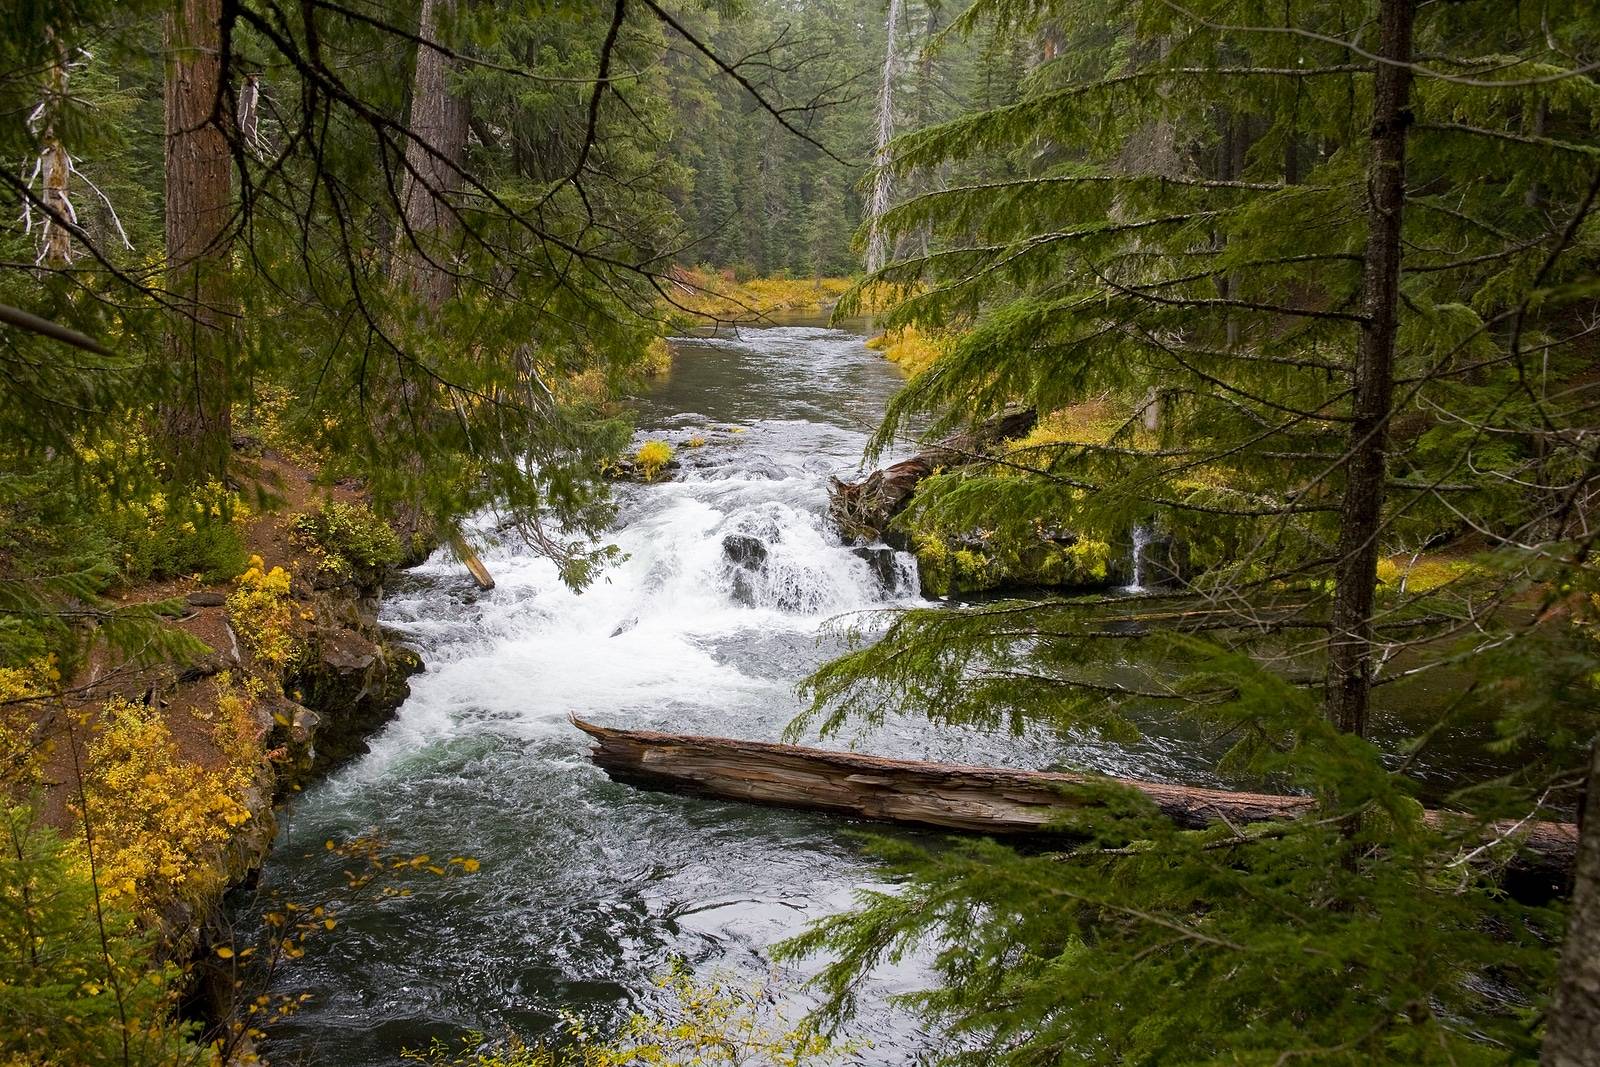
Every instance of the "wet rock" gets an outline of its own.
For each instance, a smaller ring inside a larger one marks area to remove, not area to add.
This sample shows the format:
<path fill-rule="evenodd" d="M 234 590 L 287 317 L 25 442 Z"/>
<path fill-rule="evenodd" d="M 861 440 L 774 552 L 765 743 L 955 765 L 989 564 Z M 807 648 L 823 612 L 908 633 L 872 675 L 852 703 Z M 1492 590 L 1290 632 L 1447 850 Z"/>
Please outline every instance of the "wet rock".
<path fill-rule="evenodd" d="M 758 538 L 745 534 L 729 534 L 724 537 L 722 543 L 724 555 L 730 562 L 746 570 L 755 571 L 765 566 L 768 556 L 768 546 Z"/>
<path fill-rule="evenodd" d="M 609 636 L 613 638 L 617 637 L 635 628 L 638 624 L 638 616 L 633 616 L 619 623 L 611 632 Z"/>
<path fill-rule="evenodd" d="M 1137 544 L 1141 584 L 1147 588 L 1166 588 L 1181 584 L 1192 576 L 1188 543 L 1166 532 L 1154 531 L 1146 534 L 1142 542 Z M 1133 578 L 1135 545 L 1130 542 L 1126 555 L 1119 568 L 1124 582 L 1131 582 Z"/>
<path fill-rule="evenodd" d="M 901 583 L 901 569 L 894 549 L 885 545 L 871 545 L 852 548 L 852 553 L 866 561 L 884 590 L 891 593 L 898 591 Z"/>
<path fill-rule="evenodd" d="M 675 475 L 682 470 L 682 463 L 676 456 L 657 469 L 653 476 L 647 478 L 644 467 L 631 458 L 623 457 L 606 466 L 602 473 L 607 478 L 616 481 L 629 481 L 650 484 L 672 480 Z"/>
<path fill-rule="evenodd" d="M 379 646 L 353 630 L 341 630 L 318 642 L 318 654 L 323 667 L 342 677 L 346 677 L 358 672 L 365 672 L 377 660 L 381 653 Z"/>
<path fill-rule="evenodd" d="M 409 693 L 409 677 L 423 669 L 419 655 L 378 632 L 371 631 L 376 640 L 352 629 L 335 629 L 316 634 L 302 666 L 288 679 L 287 688 L 315 717 L 313 755 L 305 774 L 319 774 L 367 751 L 367 737 L 390 719 Z"/>
<path fill-rule="evenodd" d="M 228 598 L 222 594 L 210 589 L 197 589 L 184 598 L 191 608 L 219 608 L 228 602 Z"/>

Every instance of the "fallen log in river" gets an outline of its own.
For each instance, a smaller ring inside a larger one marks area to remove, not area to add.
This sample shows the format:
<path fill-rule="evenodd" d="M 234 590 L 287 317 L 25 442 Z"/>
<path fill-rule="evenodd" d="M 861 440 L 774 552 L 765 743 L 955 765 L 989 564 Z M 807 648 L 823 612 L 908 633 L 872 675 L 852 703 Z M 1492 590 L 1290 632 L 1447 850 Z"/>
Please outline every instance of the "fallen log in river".
<path fill-rule="evenodd" d="M 1039 834 L 1070 811 L 1096 801 L 1100 794 L 1082 789 L 1087 784 L 1108 783 L 1138 790 L 1178 826 L 1198 828 L 1220 822 L 1232 824 L 1296 819 L 1313 811 L 1311 797 L 1243 792 L 1130 779 L 898 759 L 796 745 L 603 727 L 572 717 L 573 724 L 596 740 L 590 758 L 612 778 L 649 787 L 763 804 L 848 814 L 872 820 L 1003 836 Z M 1519 867 L 1569 870 L 1575 859 L 1578 836 L 1576 824 L 1526 819 L 1487 826 L 1486 843 L 1503 838 L 1520 846 Z M 1435 825 L 1466 816 L 1431 810 L 1425 817 Z"/>

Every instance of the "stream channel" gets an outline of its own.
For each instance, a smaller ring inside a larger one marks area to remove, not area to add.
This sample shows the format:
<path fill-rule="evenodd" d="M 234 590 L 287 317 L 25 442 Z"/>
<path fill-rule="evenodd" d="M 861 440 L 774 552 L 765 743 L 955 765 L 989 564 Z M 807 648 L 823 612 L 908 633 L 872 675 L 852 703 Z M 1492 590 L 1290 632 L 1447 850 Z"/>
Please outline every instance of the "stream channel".
<path fill-rule="evenodd" d="M 852 892 L 878 878 L 848 819 L 648 792 L 612 782 L 586 760 L 587 740 L 567 722 L 569 712 L 604 724 L 775 740 L 802 708 L 794 683 L 843 646 L 826 624 L 847 612 L 922 602 L 909 555 L 875 569 L 826 524 L 827 477 L 851 475 L 901 375 L 863 344 L 864 332 L 801 318 L 774 327 L 675 341 L 676 366 L 639 401 L 640 437 L 673 440 L 684 467 L 671 482 L 619 486 L 622 507 L 612 537 L 627 556 L 580 595 L 561 585 L 553 566 L 510 539 L 483 556 L 499 585 L 479 594 L 461 565 L 441 554 L 393 584 L 382 619 L 418 648 L 427 665 L 395 719 L 371 741 L 370 751 L 293 800 L 261 879 L 261 899 L 242 902 L 238 922 L 247 927 L 272 895 L 301 902 L 341 901 L 348 863 L 323 843 L 374 834 L 395 854 L 477 858 L 482 869 L 459 878 L 405 877 L 406 896 L 368 895 L 339 909 L 338 927 L 306 942 L 306 955 L 277 971 L 273 993 L 309 996 L 297 1013 L 269 1027 L 264 1051 L 275 1064 L 386 1065 L 437 1037 L 454 1042 L 467 1032 L 560 1041 L 564 1014 L 581 1016 L 601 1035 L 663 996 L 652 981 L 678 959 L 703 976 L 755 982 L 768 973 L 767 947 L 850 903 Z M 910 718 L 824 743 L 896 756 L 1034 767 L 1064 766 L 1197 783 L 1213 781 L 1192 737 L 1151 732 L 1135 747 L 1041 732 L 1019 736 L 947 731 Z M 853 1032 L 872 1041 L 853 1060 L 881 1064 L 916 1062 L 930 1038 L 887 998 L 918 986 L 923 970 L 913 961 L 874 975 Z M 806 1006 L 805 967 L 779 974 L 776 987 L 796 1011 Z M 730 559 L 728 538 L 755 538 L 765 559 L 753 568 Z"/>

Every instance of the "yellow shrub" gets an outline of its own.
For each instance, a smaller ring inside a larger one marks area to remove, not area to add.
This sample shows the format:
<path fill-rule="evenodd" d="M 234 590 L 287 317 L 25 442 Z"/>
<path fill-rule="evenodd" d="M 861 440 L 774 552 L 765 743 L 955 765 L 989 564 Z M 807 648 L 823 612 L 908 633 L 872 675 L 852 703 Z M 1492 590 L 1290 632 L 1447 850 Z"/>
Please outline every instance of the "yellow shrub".
<path fill-rule="evenodd" d="M 257 667 L 280 675 L 293 658 L 296 648 L 292 627 L 293 614 L 290 603 L 291 576 L 283 568 L 275 566 L 266 571 L 260 556 L 251 556 L 249 568 L 238 578 L 236 590 L 226 599 L 230 624 L 254 657 Z"/>
<path fill-rule="evenodd" d="M 1488 571 L 1471 559 L 1459 558 L 1445 558 L 1424 555 L 1414 558 L 1405 556 L 1378 560 L 1377 576 L 1380 583 L 1397 589 L 1403 584 L 1405 591 L 1414 594 L 1431 592 L 1452 583 L 1486 575 Z"/>
<path fill-rule="evenodd" d="M 659 440 L 652 440 L 643 444 L 635 454 L 635 460 L 644 478 L 648 481 L 653 481 L 673 458 L 673 449 L 669 443 Z"/>
<path fill-rule="evenodd" d="M 211 856 L 230 839 L 233 829 L 251 818 L 240 798 L 251 774 L 246 764 L 232 763 L 220 771 L 207 771 L 183 759 L 165 721 L 156 709 L 117 698 L 103 706 L 103 722 L 88 743 L 83 794 L 73 803 L 81 818 L 86 806 L 94 835 L 96 871 L 102 891 L 111 898 L 147 913 L 174 899 L 198 899 L 221 888 L 222 870 Z"/>
<path fill-rule="evenodd" d="M 671 368 L 673 356 L 668 342 L 663 338 L 657 337 L 651 341 L 647 347 L 641 370 L 648 377 L 656 377 L 666 374 Z"/>
<path fill-rule="evenodd" d="M 49 753 L 48 742 L 39 729 L 39 705 L 28 698 L 53 692 L 60 680 L 60 673 L 53 656 L 36 659 L 20 667 L 0 667 L 0 787 L 15 795 L 25 796 L 41 782 L 42 769 Z"/>
<path fill-rule="evenodd" d="M 787 310 L 820 310 L 834 304 L 852 284 L 848 278 L 759 278 L 740 283 L 726 277 L 699 271 L 686 271 L 683 275 L 690 291 L 673 293 L 673 302 L 683 309 L 701 314 L 733 319 L 758 317 L 768 313 Z"/>
<path fill-rule="evenodd" d="M 1010 446 L 1010 453 L 1026 453 L 1030 450 L 1039 450 L 1048 453 L 1046 446 L 1069 443 L 1104 444 L 1126 423 L 1131 411 L 1102 399 L 1070 406 L 1050 413 L 1040 418 L 1030 433 Z"/>

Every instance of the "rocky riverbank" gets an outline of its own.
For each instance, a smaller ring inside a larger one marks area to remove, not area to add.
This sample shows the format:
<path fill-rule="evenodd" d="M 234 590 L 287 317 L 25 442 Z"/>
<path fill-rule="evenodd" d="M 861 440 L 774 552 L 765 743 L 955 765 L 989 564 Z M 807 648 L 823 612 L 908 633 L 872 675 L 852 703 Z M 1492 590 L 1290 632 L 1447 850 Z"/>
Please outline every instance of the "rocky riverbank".
<path fill-rule="evenodd" d="M 46 712 L 39 730 L 48 748 L 41 815 L 68 838 L 91 841 L 98 888 L 108 902 L 135 912 L 156 937 L 156 960 L 179 965 L 186 1012 L 210 1024 L 224 1021 L 232 980 L 213 966 L 223 895 L 258 870 L 277 833 L 275 805 L 315 776 L 365 750 L 365 739 L 391 716 L 409 692 L 408 678 L 422 668 L 420 658 L 384 631 L 376 618 L 385 582 L 400 559 L 398 538 L 365 508 L 355 488 L 317 486 L 308 470 L 271 456 L 254 460 L 250 475 L 257 498 L 270 502 L 238 526 L 250 565 L 234 580 L 207 583 L 195 578 L 121 590 L 118 607 L 157 606 L 190 654 L 144 662 L 106 650 L 96 654 L 70 682 L 67 705 Z"/>

